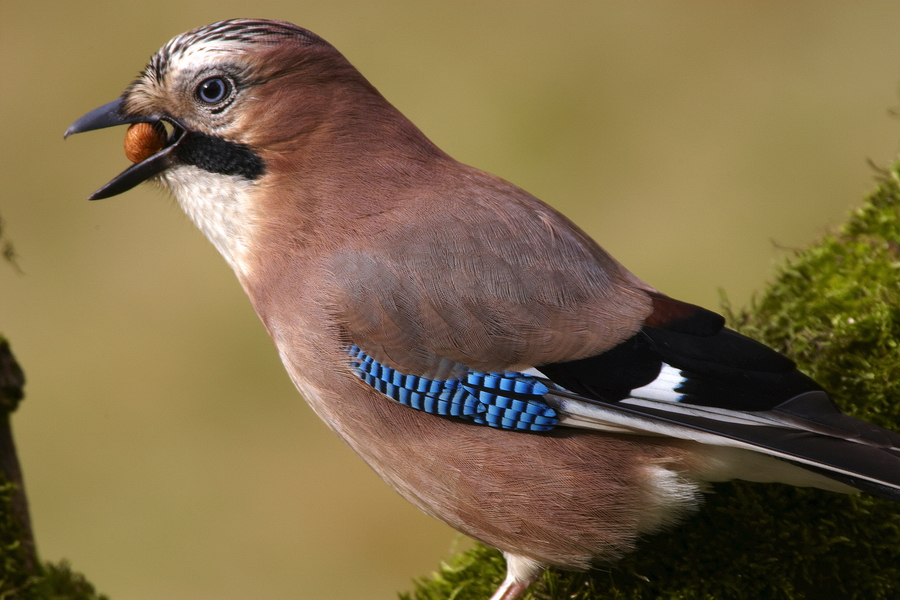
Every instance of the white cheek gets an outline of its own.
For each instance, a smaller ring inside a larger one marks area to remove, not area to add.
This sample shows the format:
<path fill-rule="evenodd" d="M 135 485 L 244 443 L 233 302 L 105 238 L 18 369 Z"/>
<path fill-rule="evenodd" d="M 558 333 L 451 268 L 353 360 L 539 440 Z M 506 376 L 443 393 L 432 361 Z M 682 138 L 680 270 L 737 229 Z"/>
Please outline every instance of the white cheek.
<path fill-rule="evenodd" d="M 172 192 L 183 209 L 195 224 L 213 244 L 239 276 L 246 274 L 246 254 L 251 240 L 254 220 L 251 205 L 251 197 L 256 183 L 240 177 L 211 173 L 195 166 L 185 165 L 169 169 L 160 175 L 159 181 Z"/>

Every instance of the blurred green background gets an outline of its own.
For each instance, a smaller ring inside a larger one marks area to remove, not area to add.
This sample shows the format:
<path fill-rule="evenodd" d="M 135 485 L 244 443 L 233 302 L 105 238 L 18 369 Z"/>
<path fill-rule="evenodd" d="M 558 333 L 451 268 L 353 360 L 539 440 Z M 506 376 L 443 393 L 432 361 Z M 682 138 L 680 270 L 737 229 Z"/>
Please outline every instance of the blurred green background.
<path fill-rule="evenodd" d="M 55 2 L 0 0 L 0 210 L 24 274 L 0 263 L 0 324 L 28 374 L 27 400 L 14 420 L 40 551 L 45 559 L 68 558 L 113 600 L 291 598 L 386 599 L 435 567 L 457 538 L 452 530 L 421 514 L 387 487 L 319 422 L 295 392 L 260 324 L 227 266 L 169 199 L 148 186 L 93 204 L 84 198 L 128 165 L 121 148 L 124 130 L 107 130 L 62 141 L 62 132 L 76 117 L 118 96 L 160 45 L 188 28 L 238 16 L 286 19 L 311 29 L 335 44 L 382 92 L 451 155 L 515 182 L 565 212 L 642 278 L 671 295 L 716 308 L 719 287 L 739 306 L 764 284 L 775 262 L 837 223 L 872 186 L 874 170 L 865 162 L 888 163 L 900 147 L 900 122 L 889 113 L 900 104 L 900 5 L 896 2 L 443 2 L 255 1 Z"/>

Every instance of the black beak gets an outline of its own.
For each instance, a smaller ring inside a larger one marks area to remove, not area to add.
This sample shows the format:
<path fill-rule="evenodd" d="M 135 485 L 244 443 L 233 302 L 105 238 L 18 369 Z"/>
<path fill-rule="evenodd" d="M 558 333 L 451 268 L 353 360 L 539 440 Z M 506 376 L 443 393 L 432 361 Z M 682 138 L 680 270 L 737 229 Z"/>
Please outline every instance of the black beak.
<path fill-rule="evenodd" d="M 154 123 L 164 120 L 172 125 L 172 131 L 169 135 L 163 148 L 148 158 L 128 168 L 90 196 L 90 200 L 107 198 L 128 191 L 142 182 L 160 173 L 174 164 L 174 151 L 178 144 L 184 137 L 186 130 L 181 124 L 167 118 L 142 116 L 132 117 L 122 114 L 122 99 L 120 98 L 91 111 L 75 121 L 65 132 L 64 138 L 72 134 L 95 130 L 113 126 L 145 122 Z"/>

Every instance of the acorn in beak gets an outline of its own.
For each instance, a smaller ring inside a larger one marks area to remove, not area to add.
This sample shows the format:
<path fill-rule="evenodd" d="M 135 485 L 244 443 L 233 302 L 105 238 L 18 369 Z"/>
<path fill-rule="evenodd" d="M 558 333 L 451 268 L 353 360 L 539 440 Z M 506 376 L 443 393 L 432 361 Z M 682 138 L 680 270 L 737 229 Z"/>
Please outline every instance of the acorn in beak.
<path fill-rule="evenodd" d="M 168 117 L 146 116 L 130 116 L 121 114 L 123 102 L 120 98 L 91 111 L 75 121 L 65 132 L 64 139 L 73 134 L 126 124 L 130 125 L 125 138 L 125 154 L 134 164 L 91 195 L 90 200 L 107 198 L 129 190 L 173 165 L 175 149 L 184 138 L 186 130 L 180 123 Z M 164 122 L 171 124 L 171 132 L 167 131 Z"/>

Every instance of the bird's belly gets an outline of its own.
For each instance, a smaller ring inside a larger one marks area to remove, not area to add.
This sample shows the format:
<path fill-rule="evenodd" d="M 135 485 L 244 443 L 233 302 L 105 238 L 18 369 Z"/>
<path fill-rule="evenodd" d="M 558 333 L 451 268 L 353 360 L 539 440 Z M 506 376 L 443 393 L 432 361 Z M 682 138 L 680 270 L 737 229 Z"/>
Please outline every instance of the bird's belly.
<path fill-rule="evenodd" d="M 637 536 L 676 522 L 699 504 L 700 484 L 691 475 L 698 461 L 693 443 L 657 438 L 569 430 L 544 434 L 508 432 L 424 413 L 401 405 L 376 392 L 350 374 L 329 377 L 326 385 L 311 381 L 302 373 L 290 368 L 296 384 L 312 407 L 350 446 L 398 492 L 426 512 L 458 530 L 493 547 L 556 566 L 579 569 L 596 562 L 609 562 L 632 548 Z"/>

